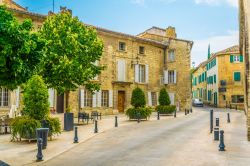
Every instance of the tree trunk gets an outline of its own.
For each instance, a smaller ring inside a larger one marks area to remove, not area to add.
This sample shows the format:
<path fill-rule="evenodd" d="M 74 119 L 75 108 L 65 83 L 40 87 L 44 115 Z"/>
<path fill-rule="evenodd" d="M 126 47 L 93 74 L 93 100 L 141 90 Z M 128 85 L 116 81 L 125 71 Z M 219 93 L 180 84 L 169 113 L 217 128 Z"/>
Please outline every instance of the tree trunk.
<path fill-rule="evenodd" d="M 70 91 L 66 91 L 65 93 L 66 97 L 66 104 L 65 102 L 66 106 L 66 111 L 69 107 L 69 97 Z"/>

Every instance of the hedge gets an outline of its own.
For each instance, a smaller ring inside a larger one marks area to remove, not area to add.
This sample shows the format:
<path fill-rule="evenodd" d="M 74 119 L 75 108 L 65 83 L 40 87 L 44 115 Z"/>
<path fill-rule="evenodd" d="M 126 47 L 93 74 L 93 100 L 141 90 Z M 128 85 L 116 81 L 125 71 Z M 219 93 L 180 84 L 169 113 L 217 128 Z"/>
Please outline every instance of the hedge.
<path fill-rule="evenodd" d="M 171 114 L 175 112 L 176 108 L 176 106 L 175 105 L 171 105 L 169 106 L 158 106 L 156 107 L 156 111 L 160 113 L 161 114 Z"/>
<path fill-rule="evenodd" d="M 130 108 L 126 111 L 126 115 L 130 118 L 128 119 L 138 119 L 138 113 L 140 113 L 140 119 L 146 119 L 146 120 L 150 117 L 152 113 L 152 109 L 147 107 L 143 108 L 139 107 L 137 108 Z"/>

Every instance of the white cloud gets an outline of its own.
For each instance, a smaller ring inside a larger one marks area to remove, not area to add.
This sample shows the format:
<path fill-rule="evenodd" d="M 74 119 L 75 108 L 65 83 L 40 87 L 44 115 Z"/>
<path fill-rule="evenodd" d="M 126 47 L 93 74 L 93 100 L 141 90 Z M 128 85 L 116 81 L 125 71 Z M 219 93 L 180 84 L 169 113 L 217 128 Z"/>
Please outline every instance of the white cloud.
<path fill-rule="evenodd" d="M 202 62 L 206 60 L 207 60 L 207 56 L 208 46 L 210 43 L 211 47 L 211 53 L 214 53 L 223 50 L 232 46 L 240 44 L 239 43 L 239 33 L 240 32 L 236 31 L 229 30 L 227 34 L 228 35 L 217 36 L 213 36 L 209 38 L 200 40 L 194 40 L 194 44 L 192 52 L 192 56 L 191 61 L 194 62 L 195 62 L 195 66 L 197 66 Z"/>
<path fill-rule="evenodd" d="M 216 5 L 221 5 L 226 4 L 231 6 L 234 7 L 236 7 L 237 9 L 238 5 L 238 0 L 195 0 L 196 5 L 197 4 L 201 4 Z"/>

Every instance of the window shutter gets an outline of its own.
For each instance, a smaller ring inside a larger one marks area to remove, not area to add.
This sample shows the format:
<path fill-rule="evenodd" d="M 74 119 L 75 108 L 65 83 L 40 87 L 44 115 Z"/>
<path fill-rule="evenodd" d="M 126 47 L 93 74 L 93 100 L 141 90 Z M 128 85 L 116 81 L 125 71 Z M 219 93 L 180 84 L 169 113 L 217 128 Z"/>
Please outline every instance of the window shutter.
<path fill-rule="evenodd" d="M 16 90 L 16 108 L 20 107 L 19 106 L 19 100 L 20 92 L 20 88 L 19 86 Z"/>
<path fill-rule="evenodd" d="M 49 88 L 51 89 L 47 90 L 49 91 L 49 101 L 50 107 L 54 107 L 54 89 Z"/>
<path fill-rule="evenodd" d="M 168 70 L 165 70 L 164 73 L 164 84 L 168 84 Z"/>
<path fill-rule="evenodd" d="M 149 65 L 145 65 L 146 71 L 145 75 L 146 73 L 146 83 L 148 83 L 149 79 Z"/>
<path fill-rule="evenodd" d="M 109 90 L 109 107 L 111 107 L 112 109 L 113 105 L 113 90 Z"/>
<path fill-rule="evenodd" d="M 233 63 L 234 61 L 234 56 L 232 55 L 230 55 L 230 63 Z"/>
<path fill-rule="evenodd" d="M 240 62 L 243 62 L 243 55 L 240 55 Z"/>
<path fill-rule="evenodd" d="M 97 93 L 97 107 L 101 107 L 102 95 L 102 91 L 100 89 Z"/>
<path fill-rule="evenodd" d="M 138 83 L 139 81 L 139 65 L 137 63 L 135 66 L 135 82 Z"/>
<path fill-rule="evenodd" d="M 148 92 L 148 106 L 152 106 L 152 99 L 151 92 Z"/>
<path fill-rule="evenodd" d="M 178 83 L 177 82 L 177 72 L 178 71 L 174 70 L 174 84 Z"/>
<path fill-rule="evenodd" d="M 235 72 L 234 75 L 234 81 L 240 81 L 241 79 L 241 73 L 239 72 Z"/>
<path fill-rule="evenodd" d="M 92 107 L 97 107 L 97 95 L 96 90 L 93 95 L 92 93 Z"/>
<path fill-rule="evenodd" d="M 84 108 L 84 90 L 82 90 L 84 89 L 80 90 L 80 107 L 83 108 Z"/>
<path fill-rule="evenodd" d="M 169 93 L 170 101 L 171 101 L 171 105 L 174 105 L 175 101 L 174 103 L 175 95 L 174 93 Z"/>
<path fill-rule="evenodd" d="M 159 92 L 156 92 L 156 95 L 157 105 L 159 105 Z"/>
<path fill-rule="evenodd" d="M 126 76 L 125 78 L 126 74 L 126 64 L 125 60 L 118 60 L 117 65 L 118 69 L 117 67 L 118 74 L 117 72 L 118 76 L 118 81 L 126 81 Z"/>

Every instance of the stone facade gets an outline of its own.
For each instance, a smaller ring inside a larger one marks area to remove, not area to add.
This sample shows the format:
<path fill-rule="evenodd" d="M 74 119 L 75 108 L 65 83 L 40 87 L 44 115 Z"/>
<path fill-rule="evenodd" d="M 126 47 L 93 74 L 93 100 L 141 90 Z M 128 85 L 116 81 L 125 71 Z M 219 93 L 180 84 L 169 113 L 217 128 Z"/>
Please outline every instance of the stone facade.
<path fill-rule="evenodd" d="M 245 104 L 245 109 L 248 119 L 247 117 L 248 139 L 250 142 L 250 87 L 250 65 L 249 67 L 250 61 L 249 62 L 250 58 L 249 59 L 250 53 L 249 47 L 250 45 L 250 30 L 249 32 L 250 24 L 250 0 L 239 0 L 239 14 L 240 34 L 240 51 L 243 56 L 244 54 L 245 60 L 245 73 L 244 77 L 245 99 L 246 97 Z"/>
<path fill-rule="evenodd" d="M 76 116 L 79 110 L 88 112 L 94 110 L 96 110 L 105 114 L 112 114 L 126 111 L 127 108 L 131 107 L 130 102 L 133 88 L 139 87 L 144 90 L 147 101 L 147 105 L 152 107 L 156 105 L 158 100 L 159 92 L 162 87 L 166 87 L 167 91 L 169 92 L 172 104 L 177 105 L 180 110 L 191 107 L 191 93 L 190 64 L 190 56 L 193 43 L 192 41 L 178 39 L 174 28 L 172 27 L 165 29 L 153 27 L 136 36 L 130 35 L 92 26 L 93 25 L 87 25 L 96 29 L 98 36 L 104 42 L 104 52 L 98 64 L 106 66 L 106 68 L 94 81 L 95 81 L 101 84 L 101 91 L 91 94 L 83 87 L 79 87 L 78 91 L 70 92 L 69 99 L 69 104 Z M 9 9 L 14 11 L 17 18 L 21 21 L 25 18 L 32 18 L 37 28 L 39 28 L 46 17 L 42 15 L 39 15 L 15 9 Z M 63 109 L 59 111 L 60 104 L 64 108 L 65 97 L 66 96 L 57 96 L 55 91 L 50 89 L 49 91 L 50 97 L 49 99 L 51 108 L 57 112 L 64 112 L 64 109 Z"/>
<path fill-rule="evenodd" d="M 238 109 L 244 109 L 244 90 L 243 86 L 244 78 L 243 80 L 244 72 L 244 59 L 242 55 L 240 55 L 238 46 L 234 46 L 214 54 L 206 61 L 202 63 L 193 71 L 192 78 L 193 82 L 192 85 L 193 98 L 198 98 L 202 100 L 206 104 L 224 108 L 232 106 L 234 108 L 237 106 Z"/>

